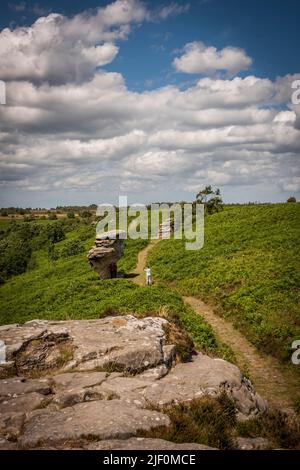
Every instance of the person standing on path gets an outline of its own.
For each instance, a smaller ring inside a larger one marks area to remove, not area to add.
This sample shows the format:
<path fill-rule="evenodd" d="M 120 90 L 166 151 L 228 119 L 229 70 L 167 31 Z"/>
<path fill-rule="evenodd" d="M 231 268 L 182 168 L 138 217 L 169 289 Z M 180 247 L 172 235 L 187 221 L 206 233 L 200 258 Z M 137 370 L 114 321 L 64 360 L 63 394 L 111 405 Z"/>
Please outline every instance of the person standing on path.
<path fill-rule="evenodd" d="M 151 283 L 151 270 L 149 266 L 147 266 L 144 270 L 146 274 L 146 285 L 150 285 Z"/>

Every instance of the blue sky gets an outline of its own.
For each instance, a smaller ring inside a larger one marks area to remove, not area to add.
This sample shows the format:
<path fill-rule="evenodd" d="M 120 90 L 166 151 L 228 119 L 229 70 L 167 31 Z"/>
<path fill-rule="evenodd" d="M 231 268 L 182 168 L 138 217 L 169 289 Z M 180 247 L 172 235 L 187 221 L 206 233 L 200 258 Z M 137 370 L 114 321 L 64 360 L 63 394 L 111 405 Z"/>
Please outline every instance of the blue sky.
<path fill-rule="evenodd" d="M 173 73 L 170 63 L 170 55 L 187 43 L 198 40 L 220 48 L 230 45 L 243 48 L 255 60 L 250 71 L 260 77 L 275 78 L 279 75 L 299 72 L 300 59 L 299 32 L 300 2 L 293 0 L 195 0 L 188 1 L 183 0 L 175 2 L 182 5 L 190 4 L 189 12 L 170 18 L 163 22 L 152 22 L 135 29 L 129 40 L 123 43 L 121 52 L 114 62 L 107 67 L 108 70 L 121 72 L 130 88 L 139 89 L 151 86 L 149 82 L 153 82 L 152 87 L 172 82 L 185 82 L 187 77 Z M 71 0 L 39 1 L 31 0 L 15 1 L 1 2 L 0 29 L 12 25 L 30 25 L 41 13 L 56 12 L 69 16 L 110 3 L 109 1 L 89 0 Z M 168 1 L 151 0 L 151 6 L 167 5 Z"/>
<path fill-rule="evenodd" d="M 64 32 L 76 14 L 87 31 L 95 27 L 94 16 L 99 21 L 113 2 L 95 0 L 11 1 L 1 3 L 0 31 L 9 27 L 13 34 L 6 36 L 2 52 L 0 46 L 0 78 L 7 83 L 8 105 L 0 109 L 5 137 L 0 148 L 5 176 L 1 185 L 1 205 L 51 205 L 67 203 L 89 203 L 104 199 L 115 202 L 119 193 L 128 193 L 131 199 L 147 202 L 159 198 L 169 200 L 192 198 L 198 184 L 211 183 L 220 186 L 226 201 L 268 200 L 279 201 L 299 192 L 299 153 L 296 133 L 299 107 L 291 106 L 287 90 L 292 79 L 297 79 L 300 67 L 299 29 L 300 3 L 295 0 L 266 0 L 262 1 L 210 0 L 134 2 L 141 6 L 140 18 L 135 18 L 136 4 L 125 22 L 116 16 L 104 32 L 88 43 L 87 48 L 108 45 L 109 60 L 100 60 L 98 67 L 82 72 L 73 80 L 72 73 L 85 66 L 85 62 L 64 68 L 63 54 L 68 59 L 70 49 L 77 61 L 77 42 L 84 42 L 86 37 L 72 33 L 66 38 Z M 51 20 L 44 21 L 37 35 L 54 34 L 48 25 L 59 21 L 52 17 L 53 12 L 60 14 L 64 24 L 51 42 L 64 40 L 65 48 L 54 49 L 50 60 L 48 47 L 39 50 L 37 57 L 48 66 L 40 74 L 34 58 L 39 45 L 32 39 L 26 52 L 30 66 L 23 65 L 24 70 L 16 72 L 14 63 L 5 64 L 8 55 L 17 63 L 22 52 L 22 43 L 14 45 L 14 37 L 20 37 L 22 26 L 28 36 L 29 28 L 37 19 L 44 16 Z M 86 94 L 101 103 L 97 115 L 92 103 L 88 111 L 86 102 L 77 108 L 78 120 L 71 129 L 69 123 L 75 119 L 68 93 Z M 225 92 L 218 103 L 206 105 L 208 109 L 191 110 L 190 104 L 184 109 L 182 102 L 194 94 L 191 102 L 208 100 L 203 96 L 217 87 Z M 223 68 L 216 63 L 228 48 L 235 54 L 240 50 L 243 57 L 235 58 L 242 66 L 235 68 L 226 61 Z M 68 87 L 63 99 L 65 116 L 59 127 L 55 126 L 56 117 L 60 121 L 59 106 L 53 104 L 64 88 Z M 215 64 L 205 68 L 194 62 L 210 51 L 214 47 Z M 250 144 L 247 138 L 231 147 L 231 135 L 246 135 L 254 131 Z M 173 98 L 178 101 L 166 125 L 168 101 Z M 268 131 L 268 124 L 275 138 L 262 144 L 260 135 Z M 124 100 L 124 110 L 115 106 L 116 96 L 120 91 L 120 79 L 123 87 L 120 100 Z M 81 174 L 98 188 L 91 188 L 76 179 Z M 149 118 L 139 115 L 141 106 L 149 106 Z M 171 134 L 179 145 L 169 145 L 164 140 Z M 183 59 L 189 60 L 188 68 L 174 65 L 176 58 L 181 65 Z M 249 82 L 258 88 L 248 98 Z M 105 101 L 107 80 L 112 101 Z M 107 156 L 117 144 L 120 155 Z M 205 137 L 207 129 L 215 142 L 206 143 Z M 22 91 L 18 104 L 14 91 L 17 86 Z M 114 132 L 108 125 L 113 118 L 118 124 Z M 121 25 L 129 30 L 124 33 L 113 34 Z M 155 130 L 155 122 L 165 115 L 165 121 Z M 229 115 L 223 124 L 214 116 Z M 241 95 L 238 103 L 234 102 L 236 87 Z M 64 167 L 63 181 L 54 181 L 58 176 Z M 94 94 L 93 80 L 97 80 L 98 96 Z M 153 93 L 153 103 L 148 104 L 148 92 Z M 99 150 L 98 160 L 93 153 L 92 146 Z M 130 111 L 130 103 L 137 106 L 135 113 Z M 154 110 L 154 104 L 161 101 L 161 108 Z M 127 153 L 128 139 L 134 142 Z M 57 155 L 52 145 L 58 140 Z M 168 97 L 168 88 L 172 88 L 173 97 Z M 48 86 L 48 98 L 42 90 Z M 239 124 L 238 112 L 245 126 Z M 60 155 L 66 147 L 68 156 Z M 226 155 L 221 158 L 222 144 Z M 248 77 L 256 77 L 254 85 Z M 42 158 L 45 148 L 50 152 Z M 206 116 L 214 114 L 206 123 Z M 256 100 L 255 93 L 262 95 Z M 177 122 L 173 117 L 178 112 Z"/>

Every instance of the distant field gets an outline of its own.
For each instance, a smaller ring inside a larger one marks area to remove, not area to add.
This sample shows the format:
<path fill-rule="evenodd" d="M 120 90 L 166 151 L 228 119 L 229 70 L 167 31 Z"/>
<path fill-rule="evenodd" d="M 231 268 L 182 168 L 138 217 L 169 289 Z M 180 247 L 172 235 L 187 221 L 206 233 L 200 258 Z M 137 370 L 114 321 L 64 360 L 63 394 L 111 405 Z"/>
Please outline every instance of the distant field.
<path fill-rule="evenodd" d="M 205 218 L 205 246 L 199 251 L 186 251 L 181 240 L 166 240 L 157 245 L 150 255 L 149 260 L 155 278 L 168 283 L 177 288 L 181 294 L 197 296 L 214 305 L 219 314 L 229 318 L 244 335 L 259 348 L 283 361 L 290 360 L 291 344 L 294 339 L 300 339 L 300 252 L 299 248 L 300 232 L 300 204 L 279 204 L 275 205 L 241 206 L 226 206 L 224 211 Z"/>

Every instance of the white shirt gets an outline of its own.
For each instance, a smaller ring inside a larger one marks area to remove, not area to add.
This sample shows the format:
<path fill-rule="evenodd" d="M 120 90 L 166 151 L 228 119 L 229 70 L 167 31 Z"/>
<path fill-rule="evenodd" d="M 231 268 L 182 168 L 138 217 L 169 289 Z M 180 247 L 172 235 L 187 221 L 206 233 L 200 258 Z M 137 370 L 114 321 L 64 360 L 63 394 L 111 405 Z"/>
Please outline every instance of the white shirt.
<path fill-rule="evenodd" d="M 148 277 L 152 276 L 151 275 L 151 269 L 150 268 L 146 268 L 145 270 L 147 278 Z"/>

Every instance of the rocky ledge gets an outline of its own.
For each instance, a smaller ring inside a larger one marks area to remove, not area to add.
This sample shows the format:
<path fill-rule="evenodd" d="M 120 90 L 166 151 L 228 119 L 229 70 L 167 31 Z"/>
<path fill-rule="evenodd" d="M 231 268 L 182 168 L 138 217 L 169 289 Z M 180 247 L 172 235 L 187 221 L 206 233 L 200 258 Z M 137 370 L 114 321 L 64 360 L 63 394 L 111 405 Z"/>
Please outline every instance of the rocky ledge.
<path fill-rule="evenodd" d="M 234 364 L 199 353 L 194 355 L 190 362 L 180 363 L 176 360 L 176 345 L 167 343 L 169 322 L 163 318 L 151 317 L 139 319 L 129 315 L 102 318 L 98 320 L 64 321 L 31 321 L 21 325 L 0 326 L 0 339 L 4 342 L 6 351 L 6 362 L 0 365 L 0 448 L 65 448 L 126 449 L 206 449 L 200 444 L 176 444 L 157 439 L 140 439 L 138 434 L 160 426 L 168 426 L 170 422 L 164 406 L 188 401 L 205 395 L 216 396 L 224 391 L 233 399 L 240 419 L 246 419 L 265 411 L 267 406 L 264 400 L 256 393 L 251 384 Z"/>

